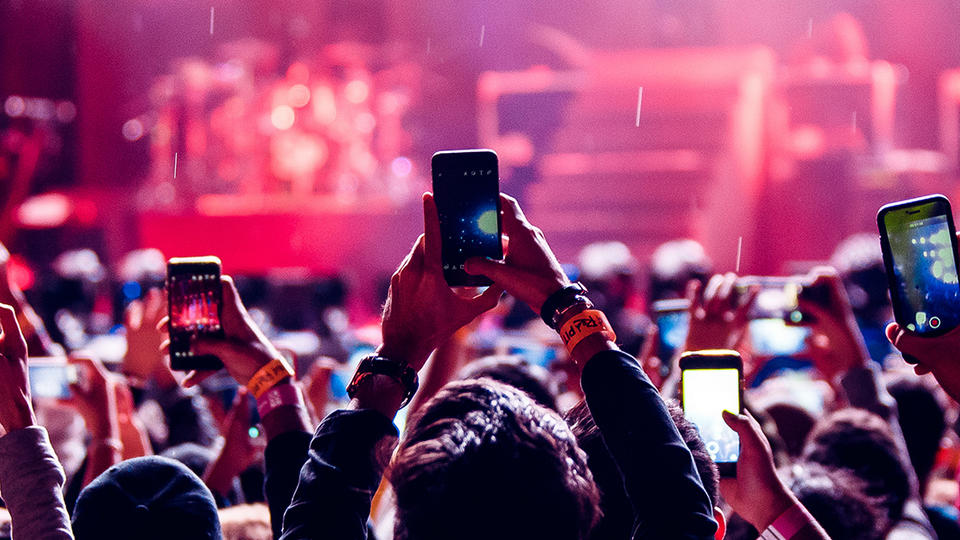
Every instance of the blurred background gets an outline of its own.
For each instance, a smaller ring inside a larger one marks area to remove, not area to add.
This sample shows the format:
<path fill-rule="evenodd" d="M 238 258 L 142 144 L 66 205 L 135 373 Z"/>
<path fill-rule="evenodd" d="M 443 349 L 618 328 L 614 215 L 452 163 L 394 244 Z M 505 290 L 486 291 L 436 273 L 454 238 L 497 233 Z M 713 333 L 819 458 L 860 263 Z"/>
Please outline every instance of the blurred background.
<path fill-rule="evenodd" d="M 647 260 L 659 244 L 682 236 L 700 241 L 718 271 L 772 274 L 802 272 L 815 261 L 827 260 L 841 239 L 857 232 L 876 233 L 875 212 L 883 202 L 934 192 L 956 195 L 960 134 L 960 4 L 953 0 L 812 0 L 798 3 L 757 0 L 597 0 L 556 3 L 527 0 L 456 2 L 433 0 L 210 0 L 2 0 L 0 12 L 0 240 L 15 252 L 14 271 L 24 289 L 34 286 L 32 268 L 49 266 L 65 251 L 87 248 L 114 269 L 131 250 L 156 247 L 166 256 L 219 255 L 227 272 L 266 281 L 274 290 L 307 282 L 332 302 L 357 291 L 354 311 L 376 313 L 385 280 L 423 227 L 418 196 L 429 187 L 429 158 L 436 150 L 487 146 L 500 153 L 502 190 L 519 198 L 563 260 L 573 261 L 584 244 L 620 240 L 638 260 Z M 130 285 L 123 293 L 135 298 L 141 291 Z"/>

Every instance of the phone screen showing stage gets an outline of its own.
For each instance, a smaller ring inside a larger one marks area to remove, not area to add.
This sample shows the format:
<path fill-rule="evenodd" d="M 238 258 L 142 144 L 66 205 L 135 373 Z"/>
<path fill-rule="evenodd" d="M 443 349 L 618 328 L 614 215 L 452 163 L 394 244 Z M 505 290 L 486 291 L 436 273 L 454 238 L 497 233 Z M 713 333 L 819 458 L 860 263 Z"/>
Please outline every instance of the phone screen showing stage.
<path fill-rule="evenodd" d="M 493 283 L 485 277 L 468 275 L 464 270 L 465 261 L 473 257 L 502 258 L 498 163 L 496 154 L 488 149 L 465 151 L 439 152 L 434 155 L 432 162 L 433 188 L 439 217 L 441 236 L 442 268 L 447 282 L 450 286 L 487 286 Z"/>
<path fill-rule="evenodd" d="M 222 365 L 217 357 L 196 355 L 191 351 L 191 341 L 195 335 L 222 335 L 220 315 L 221 295 L 221 287 L 219 266 L 214 264 L 187 264 L 171 265 L 168 276 L 170 329 L 170 346 L 171 368 L 178 370 L 201 369 L 219 369 Z"/>
<path fill-rule="evenodd" d="M 711 456 L 715 463 L 733 463 L 737 461 L 740 451 L 739 438 L 736 432 L 727 426 L 722 417 L 722 412 L 726 410 L 736 413 L 740 411 L 740 378 L 738 369 L 721 368 L 717 369 L 687 369 L 682 372 L 682 393 L 684 414 L 688 420 L 695 424 Z"/>
<path fill-rule="evenodd" d="M 914 220 L 902 220 L 898 223 L 889 223 L 895 219 L 888 219 L 886 225 L 896 285 L 892 291 L 897 297 L 897 320 L 909 330 L 920 333 L 942 332 L 960 325 L 960 286 L 947 215 L 935 215 Z"/>

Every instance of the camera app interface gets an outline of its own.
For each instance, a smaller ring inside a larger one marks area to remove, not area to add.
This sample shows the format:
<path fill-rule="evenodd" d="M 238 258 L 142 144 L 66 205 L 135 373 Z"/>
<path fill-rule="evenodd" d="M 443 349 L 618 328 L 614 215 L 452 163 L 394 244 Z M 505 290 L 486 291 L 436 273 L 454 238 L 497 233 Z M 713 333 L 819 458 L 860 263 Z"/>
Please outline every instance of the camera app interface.
<path fill-rule="evenodd" d="M 692 369 L 683 371 L 682 382 L 683 406 L 685 415 L 697 428 L 714 462 L 736 462 L 739 455 L 739 436 L 723 422 L 722 411 L 727 410 L 735 413 L 740 410 L 739 397 L 739 373 L 737 369 Z"/>
<path fill-rule="evenodd" d="M 439 155 L 434 159 L 433 170 L 435 199 L 438 211 L 442 240 L 441 245 L 443 270 L 449 285 L 490 285 L 485 278 L 467 275 L 463 270 L 465 261 L 474 256 L 497 258 L 503 258 L 500 234 L 498 172 L 496 158 L 492 152 Z"/>
<path fill-rule="evenodd" d="M 898 296 L 900 308 L 906 312 L 898 314 L 906 324 L 907 329 L 920 333 L 925 333 L 960 326 L 960 310 L 956 309 L 960 296 L 960 290 L 947 217 L 941 215 L 913 221 L 909 221 L 887 226 L 888 237 L 893 258 L 893 268 L 899 289 L 892 292 Z"/>
<path fill-rule="evenodd" d="M 171 353 L 173 361 L 193 357 L 190 348 L 190 341 L 195 334 L 218 333 L 222 330 L 219 315 L 220 294 L 221 288 L 219 273 L 214 272 L 184 274 L 174 274 L 170 276 L 170 295 Z"/>

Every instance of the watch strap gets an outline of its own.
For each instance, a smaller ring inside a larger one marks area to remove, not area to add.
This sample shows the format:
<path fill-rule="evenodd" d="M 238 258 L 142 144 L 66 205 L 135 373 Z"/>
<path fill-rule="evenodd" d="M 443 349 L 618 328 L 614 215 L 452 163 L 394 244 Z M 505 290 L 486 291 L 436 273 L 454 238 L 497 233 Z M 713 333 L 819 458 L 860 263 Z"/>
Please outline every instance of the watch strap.
<path fill-rule="evenodd" d="M 403 399 L 400 406 L 401 409 L 408 404 L 419 387 L 419 380 L 417 372 L 407 364 L 376 355 L 366 356 L 361 360 L 353 377 L 347 388 L 347 393 L 350 398 L 354 398 L 360 384 L 364 378 L 376 374 L 388 376 L 400 383 L 405 388 Z"/>

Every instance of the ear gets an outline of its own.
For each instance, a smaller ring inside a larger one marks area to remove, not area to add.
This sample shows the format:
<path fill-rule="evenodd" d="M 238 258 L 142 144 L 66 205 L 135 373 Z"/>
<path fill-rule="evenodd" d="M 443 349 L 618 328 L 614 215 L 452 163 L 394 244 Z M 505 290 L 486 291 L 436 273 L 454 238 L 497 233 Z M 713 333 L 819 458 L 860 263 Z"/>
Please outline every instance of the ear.
<path fill-rule="evenodd" d="M 714 517 L 718 524 L 718 528 L 715 534 L 715 540 L 723 540 L 726 532 L 727 525 L 725 516 L 721 510 L 717 507 L 714 507 L 713 514 L 714 512 Z"/>

